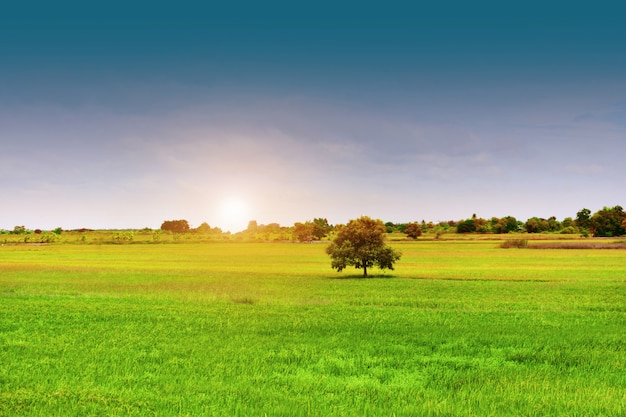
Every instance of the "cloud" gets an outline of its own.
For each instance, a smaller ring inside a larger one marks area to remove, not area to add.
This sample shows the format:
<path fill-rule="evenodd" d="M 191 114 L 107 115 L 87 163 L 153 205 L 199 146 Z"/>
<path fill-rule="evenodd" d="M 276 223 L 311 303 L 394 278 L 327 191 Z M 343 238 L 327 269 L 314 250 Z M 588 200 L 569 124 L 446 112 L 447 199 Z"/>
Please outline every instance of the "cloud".
<path fill-rule="evenodd" d="M 506 204 L 540 205 L 542 200 L 553 202 L 572 192 L 571 176 L 585 176 L 588 183 L 602 179 L 605 183 L 601 196 L 598 185 L 593 190 L 599 199 L 617 185 L 613 182 L 625 174 L 619 159 L 625 133 L 617 115 L 622 108 L 608 97 L 589 96 L 589 100 L 539 99 L 534 93 L 501 105 L 468 93 L 436 101 L 436 94 L 417 97 L 373 95 L 367 99 L 314 94 L 306 91 L 224 94 L 195 93 L 190 101 L 180 100 L 174 105 L 151 106 L 147 101 L 140 112 L 141 97 L 123 111 L 110 100 L 84 106 L 41 104 L 0 107 L 2 153 L 0 163 L 3 190 L 17 190 L 21 206 L 44 202 L 56 216 L 63 216 L 64 204 L 72 207 L 72 221 L 93 218 L 98 223 L 113 226 L 159 225 L 165 217 L 187 217 L 191 223 L 212 222 L 221 199 L 231 195 L 246 195 L 254 209 L 251 213 L 258 221 L 288 224 L 324 215 L 336 223 L 361 214 L 408 220 L 438 216 L 458 217 L 465 208 L 488 215 L 482 206 L 498 207 L 506 216 Z M 26 215 L 26 209 L 12 216 L 16 220 Z M 157 92 L 150 93 L 150 100 L 161 97 Z M 37 210 L 32 211 L 31 219 L 39 219 Z M 75 227 L 92 226 L 82 222 Z"/>
<path fill-rule="evenodd" d="M 598 176 L 602 175 L 606 173 L 606 169 L 602 165 L 596 164 L 586 164 L 574 165 L 570 164 L 570 165 L 565 166 L 565 172 L 572 174 L 584 176 Z"/>

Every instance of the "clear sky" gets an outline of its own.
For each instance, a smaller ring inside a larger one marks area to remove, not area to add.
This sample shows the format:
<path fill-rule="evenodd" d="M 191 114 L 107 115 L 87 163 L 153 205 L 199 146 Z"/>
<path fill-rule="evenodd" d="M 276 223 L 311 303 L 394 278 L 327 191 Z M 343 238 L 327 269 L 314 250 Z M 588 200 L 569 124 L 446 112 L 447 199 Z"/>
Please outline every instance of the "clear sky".
<path fill-rule="evenodd" d="M 164 220 L 187 219 L 193 228 L 203 222 L 234 232 L 246 227 L 248 220 L 285 225 L 324 216 L 334 225 L 364 214 L 392 222 L 453 220 L 512 215 L 523 221 L 530 217 L 573 217 L 583 207 L 596 211 L 605 206 L 626 205 L 626 7 L 617 2 L 357 2 L 217 2 L 134 2 L 22 2 L 1 8 L 0 25 L 0 229 L 26 228 L 158 228 Z"/>

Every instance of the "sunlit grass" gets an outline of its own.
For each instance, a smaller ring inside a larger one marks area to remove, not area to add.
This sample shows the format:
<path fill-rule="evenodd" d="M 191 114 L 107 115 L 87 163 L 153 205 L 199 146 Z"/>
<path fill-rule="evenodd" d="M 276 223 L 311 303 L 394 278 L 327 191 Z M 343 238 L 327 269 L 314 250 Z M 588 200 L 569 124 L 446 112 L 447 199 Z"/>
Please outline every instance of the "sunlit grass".
<path fill-rule="evenodd" d="M 395 269 L 363 280 L 359 271 L 333 272 L 323 244 L 270 244 L 222 243 L 167 245 L 80 245 L 10 246 L 0 247 L 0 415 L 275 415 L 291 416 L 366 415 L 396 416 L 477 415 L 624 415 L 626 411 L 626 352 L 623 347 L 626 324 L 626 257 L 621 250 L 552 250 L 500 249 L 497 241 L 460 241 L 394 242 L 405 253 Z"/>

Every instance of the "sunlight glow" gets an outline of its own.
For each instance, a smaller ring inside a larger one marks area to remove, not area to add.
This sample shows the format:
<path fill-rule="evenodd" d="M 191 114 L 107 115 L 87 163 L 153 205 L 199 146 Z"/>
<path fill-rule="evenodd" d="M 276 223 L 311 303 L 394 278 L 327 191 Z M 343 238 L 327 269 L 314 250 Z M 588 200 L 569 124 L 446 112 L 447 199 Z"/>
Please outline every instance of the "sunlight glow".
<path fill-rule="evenodd" d="M 247 228 L 250 214 L 249 206 L 245 200 L 235 197 L 230 197 L 221 201 L 220 212 L 220 227 L 225 231 L 238 232 Z"/>

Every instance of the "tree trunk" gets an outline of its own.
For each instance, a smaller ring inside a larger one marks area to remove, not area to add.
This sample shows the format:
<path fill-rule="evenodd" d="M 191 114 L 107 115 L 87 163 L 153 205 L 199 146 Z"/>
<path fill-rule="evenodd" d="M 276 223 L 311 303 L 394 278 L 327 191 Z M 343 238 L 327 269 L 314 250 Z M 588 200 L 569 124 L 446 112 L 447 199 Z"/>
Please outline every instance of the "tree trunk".
<path fill-rule="evenodd" d="M 364 272 L 363 277 L 366 278 L 367 276 L 367 268 L 366 263 L 363 263 L 363 268 Z"/>

